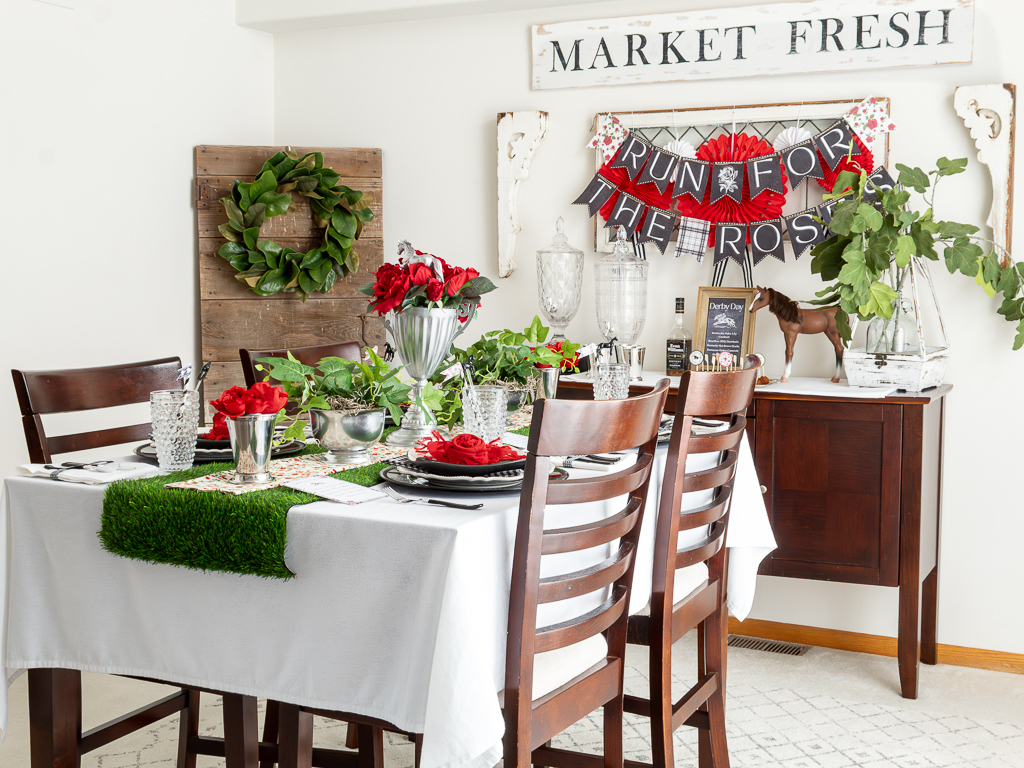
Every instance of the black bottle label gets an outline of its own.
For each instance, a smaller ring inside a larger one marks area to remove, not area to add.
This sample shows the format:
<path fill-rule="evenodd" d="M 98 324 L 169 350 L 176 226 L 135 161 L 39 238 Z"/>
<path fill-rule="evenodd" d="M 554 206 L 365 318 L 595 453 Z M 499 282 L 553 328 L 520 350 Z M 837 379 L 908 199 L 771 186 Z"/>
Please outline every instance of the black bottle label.
<path fill-rule="evenodd" d="M 692 349 L 692 340 L 667 340 L 667 373 L 671 375 L 678 375 L 688 369 L 689 364 L 688 360 Z"/>

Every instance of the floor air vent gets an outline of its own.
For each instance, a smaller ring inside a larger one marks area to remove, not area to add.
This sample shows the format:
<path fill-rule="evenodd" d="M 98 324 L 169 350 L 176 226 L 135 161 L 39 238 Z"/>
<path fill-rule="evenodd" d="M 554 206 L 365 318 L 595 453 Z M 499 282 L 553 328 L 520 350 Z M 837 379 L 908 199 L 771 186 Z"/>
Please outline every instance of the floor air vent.
<path fill-rule="evenodd" d="M 807 653 L 811 646 L 795 644 L 786 642 L 735 635 L 728 635 L 728 647 L 748 649 L 793 656 L 801 656 Z"/>

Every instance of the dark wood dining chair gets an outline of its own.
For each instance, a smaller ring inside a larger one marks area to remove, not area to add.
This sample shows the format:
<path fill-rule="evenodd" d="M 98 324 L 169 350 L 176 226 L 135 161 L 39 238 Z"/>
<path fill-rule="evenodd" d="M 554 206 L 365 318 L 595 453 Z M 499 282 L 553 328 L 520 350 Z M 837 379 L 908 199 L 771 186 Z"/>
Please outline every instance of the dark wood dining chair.
<path fill-rule="evenodd" d="M 655 544 L 652 598 L 648 610 L 629 619 L 628 642 L 649 647 L 649 698 L 624 696 L 625 711 L 650 718 L 653 759 L 655 768 L 674 767 L 673 733 L 681 724 L 698 728 L 699 765 L 703 768 L 729 768 L 724 709 L 727 635 L 725 542 L 733 487 L 741 440 L 745 439 L 745 409 L 751 404 L 759 359 L 748 357 L 747 368 L 732 372 L 685 372 L 680 380 L 674 421 L 659 506 Z M 697 683 L 676 701 L 672 696 L 672 644 L 695 627 L 698 631 Z M 692 435 L 693 418 L 728 417 L 728 427 L 722 431 Z M 686 472 L 687 457 L 699 453 L 718 453 L 717 464 L 711 468 Z M 703 491 L 708 501 L 698 508 L 681 510 L 683 494 Z M 686 540 L 698 539 L 679 548 L 680 532 L 692 531 Z"/>
<path fill-rule="evenodd" d="M 259 359 L 270 357 L 287 357 L 287 353 L 291 352 L 293 356 L 303 364 L 313 366 L 325 357 L 337 357 L 348 360 L 360 361 L 362 352 L 362 343 L 355 340 L 347 340 L 342 342 L 306 347 L 295 347 L 288 349 L 273 349 L 261 350 L 239 349 L 239 353 L 246 387 L 250 387 L 257 381 L 265 379 L 265 373 L 256 370 L 256 364 Z"/>
<path fill-rule="evenodd" d="M 23 421 L 30 463 L 50 463 L 55 455 L 76 451 L 114 446 L 147 439 L 152 428 L 149 423 L 55 436 L 47 435 L 41 416 L 50 414 L 86 411 L 147 402 L 151 391 L 163 389 L 180 389 L 183 383 L 177 379 L 181 364 L 179 358 L 166 358 L 139 363 L 82 369 L 36 371 L 11 370 Z M 199 691 L 185 688 L 154 703 L 83 733 L 81 729 L 81 672 L 69 669 L 31 669 L 28 674 L 32 743 L 32 766 L 77 765 L 81 755 L 181 711 L 178 768 L 194 768 L 197 754 L 189 748 L 188 739 L 198 733 Z M 69 729 L 66 718 L 75 716 L 56 705 L 57 701 L 78 706 L 77 725 Z"/>
<path fill-rule="evenodd" d="M 600 707 L 604 707 L 604 765 L 608 768 L 623 766 L 623 681 L 629 596 L 634 568 L 634 558 L 654 460 L 658 429 L 669 385 L 664 378 L 649 393 L 623 400 L 595 401 L 542 399 L 534 406 L 513 559 L 506 654 L 504 768 L 527 768 L 532 764 L 554 767 L 576 755 L 547 746 L 552 737 Z M 639 448 L 636 462 L 622 471 L 600 476 L 549 482 L 550 457 L 620 451 Z M 627 495 L 625 507 L 616 514 L 573 527 L 545 529 L 546 506 L 608 500 Z M 615 551 L 600 564 L 566 574 L 541 577 L 541 565 L 546 556 L 583 550 L 611 544 Z M 607 598 L 597 607 L 577 617 L 538 628 L 538 606 L 605 590 Z"/>

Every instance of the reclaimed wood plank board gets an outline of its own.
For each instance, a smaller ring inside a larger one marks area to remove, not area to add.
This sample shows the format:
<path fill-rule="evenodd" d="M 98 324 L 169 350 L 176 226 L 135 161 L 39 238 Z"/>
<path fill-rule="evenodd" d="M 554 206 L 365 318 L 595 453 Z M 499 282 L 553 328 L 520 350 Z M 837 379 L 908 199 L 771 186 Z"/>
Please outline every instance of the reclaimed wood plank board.
<path fill-rule="evenodd" d="M 221 175 L 237 177 L 255 174 L 267 159 L 279 151 L 288 150 L 287 146 L 257 146 L 206 145 L 195 147 L 196 176 L 212 176 Z M 298 156 L 319 150 L 324 156 L 324 165 L 334 170 L 344 177 L 380 178 L 382 174 L 382 150 L 373 148 L 290 147 Z"/>

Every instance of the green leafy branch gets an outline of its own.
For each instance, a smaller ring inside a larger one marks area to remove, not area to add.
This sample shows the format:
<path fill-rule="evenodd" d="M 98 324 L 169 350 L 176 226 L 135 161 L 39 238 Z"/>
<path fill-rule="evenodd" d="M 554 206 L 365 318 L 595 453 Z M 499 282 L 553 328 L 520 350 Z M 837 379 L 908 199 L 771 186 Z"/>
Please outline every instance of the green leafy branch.
<path fill-rule="evenodd" d="M 304 302 L 313 292 L 328 293 L 338 278 L 358 270 L 359 258 L 352 245 L 362 234 L 363 225 L 373 219 L 370 196 L 339 183 L 341 174 L 323 166 L 322 152 L 308 153 L 300 158 L 289 152 L 279 152 L 266 161 L 253 182 L 234 181 L 230 197 L 220 198 L 230 221 L 218 228 L 227 241 L 219 250 L 219 255 L 228 261 L 237 272 L 236 279 L 246 284 L 258 295 L 266 296 L 281 292 L 298 293 Z M 295 210 L 294 192 L 308 198 L 315 225 L 324 229 L 322 243 L 304 254 L 271 241 L 259 239 L 261 228 L 267 219 Z"/>
<path fill-rule="evenodd" d="M 939 179 L 964 172 L 968 159 L 950 160 L 944 157 L 937 160 L 936 169 L 927 173 L 898 163 L 898 187 L 885 191 L 869 180 L 866 172 L 843 171 L 838 177 L 832 192 L 825 200 L 838 200 L 827 228 L 834 234 L 812 249 L 811 271 L 832 284 L 816 294 L 819 298 L 809 303 L 824 306 L 838 305 L 835 322 L 845 342 L 851 342 L 850 315 L 865 320 L 875 317 L 890 319 L 899 290 L 908 276 L 911 259 L 920 258 L 939 261 L 938 245 L 942 247 L 942 258 L 949 272 L 973 277 L 990 297 L 1002 292 L 1004 301 L 998 311 L 1008 321 L 1018 323 L 1013 349 L 1024 347 L 1024 267 L 996 244 L 977 236 L 978 226 L 934 219 L 935 192 Z M 912 189 L 921 195 L 929 206 L 923 213 L 908 209 Z M 864 198 L 870 189 L 877 195 L 877 206 Z M 987 253 L 981 242 L 993 246 Z"/>
<path fill-rule="evenodd" d="M 283 387 L 297 410 L 296 416 L 305 414 L 314 409 L 331 410 L 329 398 L 342 398 L 361 408 L 386 408 L 397 423 L 402 417 L 401 405 L 407 401 L 411 386 L 396 378 L 401 368 L 392 367 L 368 346 L 364 351 L 366 358 L 360 362 L 334 357 L 323 358 L 314 366 L 304 365 L 289 352 L 286 358 L 271 357 L 259 359 L 257 369 L 266 372 Z M 286 439 L 302 439 L 304 423 L 296 419 L 283 434 Z"/>

